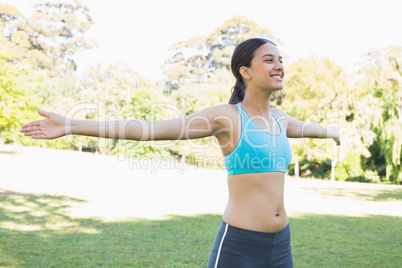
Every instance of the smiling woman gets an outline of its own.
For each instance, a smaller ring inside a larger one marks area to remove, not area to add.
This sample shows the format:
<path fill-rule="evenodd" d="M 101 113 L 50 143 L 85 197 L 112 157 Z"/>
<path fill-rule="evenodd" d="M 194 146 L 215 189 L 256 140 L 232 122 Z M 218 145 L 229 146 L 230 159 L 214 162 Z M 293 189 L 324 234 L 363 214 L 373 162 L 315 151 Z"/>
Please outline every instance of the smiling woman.
<path fill-rule="evenodd" d="M 333 138 L 339 145 L 338 129 L 334 128 L 326 128 L 317 124 L 305 128 L 304 123 L 293 118 L 280 109 L 270 107 L 270 97 L 273 92 L 283 89 L 283 78 L 285 74 L 282 58 L 276 45 L 267 39 L 253 38 L 239 44 L 233 53 L 231 66 L 236 82 L 229 104 L 213 106 L 181 118 L 157 121 L 133 120 L 109 121 L 105 122 L 69 119 L 52 112 L 37 110 L 45 119 L 28 123 L 22 127 L 21 132 L 35 139 L 52 139 L 72 134 L 139 141 L 196 139 L 211 136 L 216 137 L 223 153 L 228 174 L 229 199 L 222 220 L 222 224 L 211 251 L 208 267 L 293 267 L 293 262 L 290 244 L 290 225 L 284 206 L 284 190 L 285 174 L 290 162 L 292 152 L 287 137 Z"/>

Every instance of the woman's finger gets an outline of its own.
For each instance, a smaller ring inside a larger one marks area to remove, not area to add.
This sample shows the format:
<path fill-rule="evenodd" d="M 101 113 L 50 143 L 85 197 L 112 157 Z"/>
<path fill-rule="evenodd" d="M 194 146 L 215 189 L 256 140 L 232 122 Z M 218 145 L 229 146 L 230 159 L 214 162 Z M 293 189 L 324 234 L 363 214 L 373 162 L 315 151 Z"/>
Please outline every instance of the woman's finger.
<path fill-rule="evenodd" d="M 38 126 L 40 125 L 40 121 L 42 120 L 37 120 L 39 121 L 33 121 L 25 124 L 21 127 L 21 130 L 27 131 L 26 130 L 27 128 L 32 127 Z M 22 132 L 24 131 L 20 131 Z"/>
<path fill-rule="evenodd" d="M 41 128 L 37 125 L 34 126 L 25 126 L 25 127 L 23 126 L 20 131 L 21 132 L 28 132 L 38 130 Z"/>
<path fill-rule="evenodd" d="M 23 134 L 26 136 L 31 136 L 36 135 L 43 134 L 41 130 L 34 130 L 36 131 L 32 131 L 26 132 Z"/>

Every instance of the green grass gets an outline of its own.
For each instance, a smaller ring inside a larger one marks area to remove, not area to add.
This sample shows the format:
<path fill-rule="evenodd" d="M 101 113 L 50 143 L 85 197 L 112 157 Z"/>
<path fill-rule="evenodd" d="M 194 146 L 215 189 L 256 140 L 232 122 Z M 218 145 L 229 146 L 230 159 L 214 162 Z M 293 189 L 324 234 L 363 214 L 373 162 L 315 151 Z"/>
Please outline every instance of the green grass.
<path fill-rule="evenodd" d="M 382 216 L 353 217 L 326 215 L 318 215 L 304 214 L 299 217 L 295 217 L 291 219 L 292 234 L 292 246 L 294 257 L 296 267 L 402 267 L 401 253 L 402 247 L 402 221 L 400 217 Z"/>
<path fill-rule="evenodd" d="M 120 221 L 106 221 L 95 218 L 73 218 L 68 215 L 71 203 L 81 203 L 86 201 L 64 196 L 36 195 L 0 190 L 0 267 L 206 267 L 210 250 L 221 221 L 221 215 L 176 216 L 172 215 L 163 220 L 128 219 Z M 345 216 L 300 214 L 291 218 L 292 245 L 295 267 L 402 267 L 401 257 L 402 247 L 401 217 L 383 216 L 351 217 Z M 388 194 L 385 198 L 395 199 L 395 193 Z"/>
<path fill-rule="evenodd" d="M 363 183 L 362 187 L 357 189 L 355 188 L 343 188 L 339 187 L 335 188 L 315 187 L 301 187 L 299 188 L 308 191 L 312 193 L 317 193 L 323 196 L 328 197 L 346 197 L 361 201 L 398 201 L 402 200 L 402 187 L 392 188 L 391 189 L 365 188 Z"/>

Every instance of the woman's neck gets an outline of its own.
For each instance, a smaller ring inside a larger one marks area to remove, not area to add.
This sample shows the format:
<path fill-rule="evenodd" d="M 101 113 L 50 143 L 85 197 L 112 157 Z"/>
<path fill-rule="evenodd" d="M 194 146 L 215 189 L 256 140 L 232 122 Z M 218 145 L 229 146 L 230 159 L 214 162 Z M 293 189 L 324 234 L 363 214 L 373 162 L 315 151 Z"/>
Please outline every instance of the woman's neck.
<path fill-rule="evenodd" d="M 243 107 L 247 107 L 253 111 L 257 114 L 264 115 L 269 115 L 270 109 L 270 93 L 269 95 L 255 94 L 251 95 L 246 93 L 246 94 L 241 104 Z"/>

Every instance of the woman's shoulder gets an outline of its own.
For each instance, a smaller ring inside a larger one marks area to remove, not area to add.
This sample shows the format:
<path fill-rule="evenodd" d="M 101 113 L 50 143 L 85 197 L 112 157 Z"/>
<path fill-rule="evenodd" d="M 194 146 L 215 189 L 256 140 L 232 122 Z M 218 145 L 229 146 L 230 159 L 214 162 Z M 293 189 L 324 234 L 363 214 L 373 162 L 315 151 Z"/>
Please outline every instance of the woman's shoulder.
<path fill-rule="evenodd" d="M 281 109 L 277 107 L 270 107 L 270 108 L 272 112 L 276 117 L 281 116 L 288 116 L 286 112 Z"/>
<path fill-rule="evenodd" d="M 287 125 L 287 124 L 289 120 L 289 116 L 286 112 L 279 108 L 275 107 L 271 107 L 270 109 L 277 119 L 281 121 L 282 123 Z"/>
<path fill-rule="evenodd" d="M 237 114 L 238 109 L 237 109 L 236 105 L 230 104 L 222 104 L 218 105 L 212 106 L 208 109 L 214 110 L 217 113 L 223 115 L 232 115 Z"/>
<path fill-rule="evenodd" d="M 229 104 L 222 104 L 218 105 L 215 105 L 201 110 L 189 116 L 204 116 L 207 121 L 222 122 L 231 121 L 236 120 L 239 114 L 235 105 Z"/>

